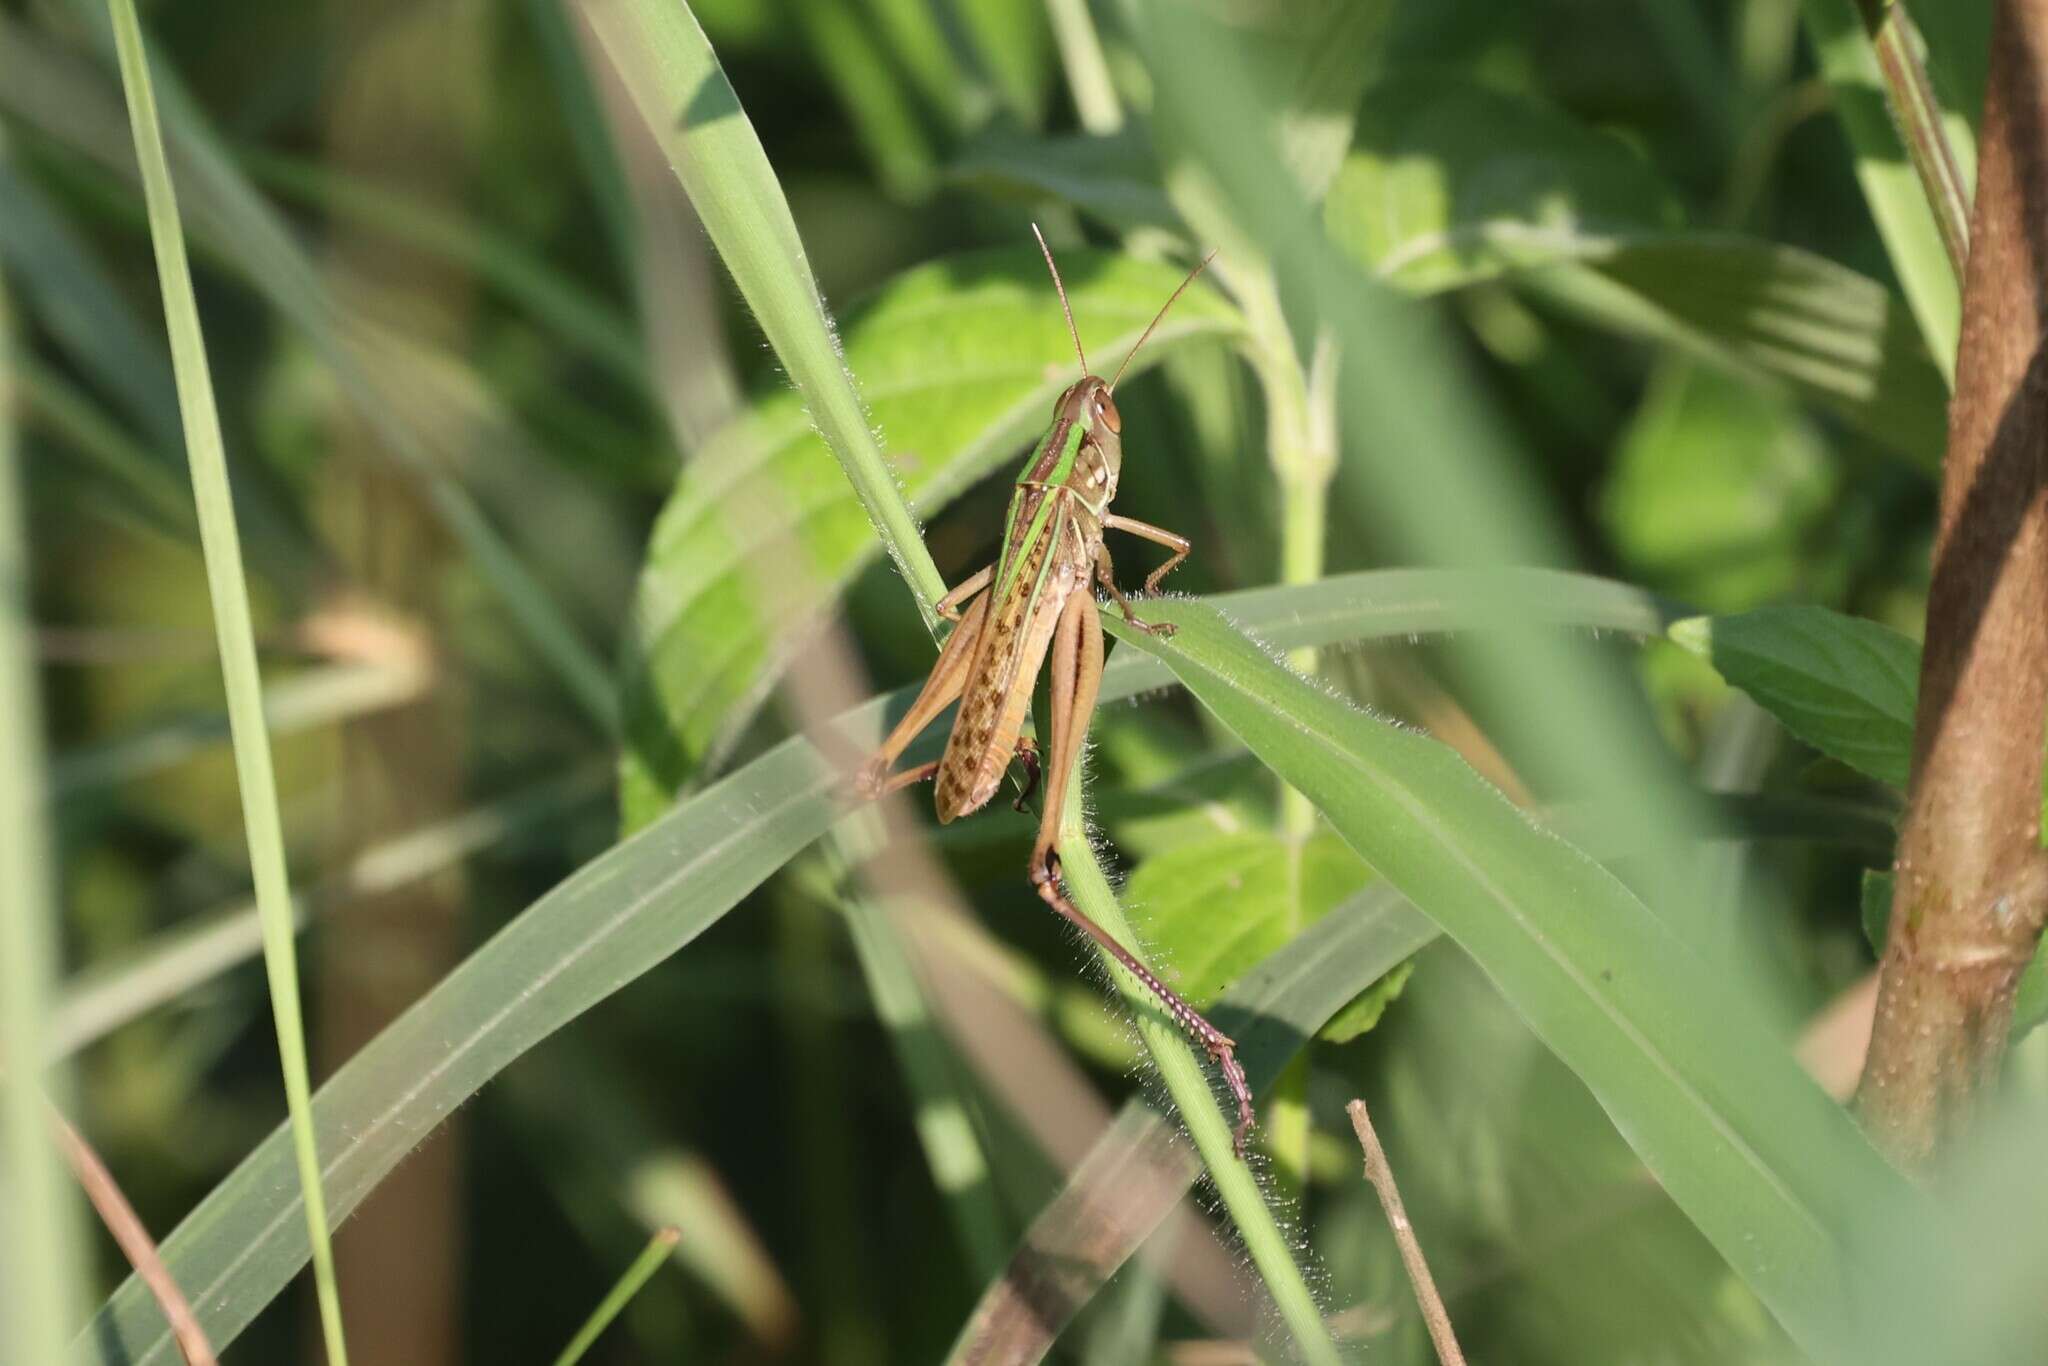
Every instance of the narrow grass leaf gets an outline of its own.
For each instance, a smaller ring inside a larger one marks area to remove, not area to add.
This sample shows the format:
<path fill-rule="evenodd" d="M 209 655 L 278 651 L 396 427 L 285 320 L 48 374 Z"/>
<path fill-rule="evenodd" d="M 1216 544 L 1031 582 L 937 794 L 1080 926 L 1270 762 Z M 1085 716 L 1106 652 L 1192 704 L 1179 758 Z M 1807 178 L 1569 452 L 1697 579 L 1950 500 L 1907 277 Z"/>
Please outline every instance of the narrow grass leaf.
<path fill-rule="evenodd" d="M 842 775 L 807 738 L 785 742 L 681 803 L 637 835 L 608 851 L 529 907 L 339 1070 L 314 1100 L 330 1210 L 344 1218 L 444 1118 L 527 1050 L 687 944 L 831 825 Z M 224 1348 L 282 1288 L 308 1257 L 289 1135 L 281 1131 L 268 1138 L 161 1244 L 166 1263 L 190 1295 L 210 1339 Z M 1488 621 L 1484 600 L 1463 597 L 1458 585 L 1515 582 L 1516 575 L 1400 573 L 1380 592 L 1377 574 L 1352 575 L 1298 588 L 1231 595 L 1219 599 L 1247 628 L 1270 631 L 1275 646 L 1329 645 L 1387 630 L 1452 629 Z M 73 1348 L 78 1360 L 110 1366 L 169 1366 L 177 1352 L 147 1291 L 131 1279 L 106 1304 Z M 1530 599 L 1559 600 L 1558 586 L 1577 583 L 1589 625 L 1629 618 L 1647 635 L 1659 627 L 1645 595 L 1573 576 L 1521 576 Z M 1110 703 L 1172 686 L 1174 676 L 1158 658 L 1119 649 L 1103 672 L 1102 699 Z M 865 754 L 912 695 L 907 690 L 856 709 L 836 723 L 844 751 Z M 1247 1021 L 1219 1005 L 1218 1025 L 1239 1038 L 1253 1080 L 1274 1075 L 1299 1044 L 1239 1030 Z"/>
<path fill-rule="evenodd" d="M 667 1259 L 680 1238 L 680 1232 L 674 1227 L 663 1227 L 654 1234 L 643 1251 L 628 1267 L 555 1361 L 555 1366 L 575 1366 L 603 1332 Z"/>
<path fill-rule="evenodd" d="M 932 567 L 838 348 L 831 322 L 784 196 L 754 129 L 687 4 L 636 0 L 585 0 L 584 12 L 698 212 L 706 230 L 868 513 L 912 588 L 929 625 L 945 586 Z"/>
<path fill-rule="evenodd" d="M 58 1360 L 65 1334 L 84 1301 L 80 1205 L 48 1139 L 46 1085 L 62 1105 L 70 1099 L 62 1070 L 47 1080 L 38 1062 L 46 1055 L 49 997 L 61 934 L 43 767 L 43 728 L 29 609 L 28 524 L 15 435 L 16 337 L 5 279 L 0 277 L 0 885 L 8 889 L 8 904 L 0 914 L 0 1059 L 8 1060 L 0 1080 L 0 1213 L 10 1245 L 5 1276 L 0 1276 L 0 1350 L 11 1361 L 36 1362 Z"/>
<path fill-rule="evenodd" d="M 1290 672 L 1204 605 L 1166 601 L 1153 610 L 1181 628 L 1169 643 L 1141 637 L 1134 643 L 1168 663 L 1199 700 L 1291 784 L 1308 795 L 1360 854 L 1473 956 L 1545 1041 L 1589 1086 L 1642 1159 L 1688 1215 L 1794 1334 L 1822 1354 L 1847 1331 L 1845 1229 L 1861 1201 L 1891 1196 L 1899 1183 L 1848 1118 L 1799 1072 L 1789 1056 L 1618 881 L 1575 848 L 1536 826 L 1443 745 L 1369 718 Z"/>
<path fill-rule="evenodd" d="M 1210 1076 L 1214 1069 L 1142 982 L 1104 950 L 1096 955 L 1130 1006 L 1147 1049 L 1202 1159 L 1217 1193 L 1243 1239 L 1246 1252 L 1274 1300 L 1301 1358 L 1318 1366 L 1334 1366 L 1340 1359 L 1319 1305 L 1255 1173 L 1233 1150 L 1234 1107 L 1219 1101 Z M 1081 911 L 1114 938 L 1143 957 L 1147 951 L 1134 934 L 1104 874 L 1084 820 L 1081 791 L 1083 766 L 1077 763 L 1064 811 L 1058 845 L 1066 888 Z"/>
<path fill-rule="evenodd" d="M 1159 1225 L 1203 1170 L 1199 1157 L 1177 1137 L 1173 1123 L 1140 1100 L 1132 1100 L 1071 1176 L 1062 1191 L 1035 1219 L 1001 1278 L 987 1286 L 948 1359 L 956 1363 L 1040 1361 L 1064 1327 Z M 1437 936 L 1434 924 L 1381 883 L 1365 889 L 1247 972 L 1216 1004 L 1212 1019 L 1236 1040 L 1251 1086 L 1262 1091 L 1346 1003 Z"/>
<path fill-rule="evenodd" d="M 346 1366 L 347 1359 L 321 1185 L 298 989 L 291 895 L 254 638 L 222 436 L 176 200 L 165 153 L 139 21 L 132 0 L 109 0 L 123 83 L 126 89 L 155 250 L 216 627 L 257 901 L 264 933 L 264 950 L 305 1222 L 310 1242 L 326 1353 L 333 1366 Z"/>
<path fill-rule="evenodd" d="M 1886 102 L 1878 61 L 1855 0 L 1800 0 L 1805 29 L 1820 75 L 1830 88 L 1832 110 L 1840 120 L 1854 158 L 1857 179 L 1936 368 L 1952 388 L 1960 322 L 1960 284 L 1950 262 L 1936 219 L 1904 148 Z"/>

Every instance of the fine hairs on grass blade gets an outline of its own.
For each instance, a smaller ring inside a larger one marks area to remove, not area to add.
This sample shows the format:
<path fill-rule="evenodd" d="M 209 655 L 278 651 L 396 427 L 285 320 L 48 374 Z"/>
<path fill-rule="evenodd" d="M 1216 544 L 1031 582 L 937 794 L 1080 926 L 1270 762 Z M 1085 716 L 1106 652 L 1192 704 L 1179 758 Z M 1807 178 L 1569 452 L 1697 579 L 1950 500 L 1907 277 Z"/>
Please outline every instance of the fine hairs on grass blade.
<path fill-rule="evenodd" d="M 584 1357 L 589 1348 L 666 1260 L 680 1239 L 680 1231 L 674 1227 L 665 1227 L 656 1231 L 642 1252 L 627 1269 L 555 1361 L 554 1366 L 573 1366 Z"/>
<path fill-rule="evenodd" d="M 323 1084 L 314 1104 L 332 1212 L 346 1216 L 433 1126 L 526 1051 L 684 946 L 825 831 L 837 817 L 841 773 L 810 738 L 786 741 L 686 800 L 532 904 Z M 285 1286 L 308 1256 L 290 1131 L 273 1133 L 164 1240 L 161 1251 L 215 1344 L 227 1345 Z M 1226 595 L 1216 599 L 1249 629 L 1267 631 L 1275 647 L 1339 644 L 1393 621 L 1404 633 L 1420 619 L 1443 631 L 1485 619 L 1474 603 L 1460 617 L 1450 576 L 1400 576 L 1388 592 L 1375 589 L 1380 576 L 1361 573 L 1298 589 Z M 109 1300 L 73 1346 L 80 1359 L 106 1366 L 164 1366 L 176 1351 L 145 1288 L 131 1278 Z M 1172 685 L 1172 675 L 1156 658 L 1119 650 L 1103 670 L 1102 702 L 1115 702 Z M 909 690 L 867 703 L 838 719 L 835 752 L 865 753 L 880 737 L 884 714 L 909 702 Z M 1610 597 L 1588 580 L 1587 624 L 1606 623 Z M 1332 1012 L 1369 983 L 1369 979 L 1336 999 Z"/>
<path fill-rule="evenodd" d="M 1209 1171 L 1212 1182 L 1245 1241 L 1246 1250 L 1273 1297 L 1302 1357 L 1309 1362 L 1336 1366 L 1340 1359 L 1322 1313 L 1253 1170 L 1233 1150 L 1232 1125 L 1210 1084 L 1212 1070 L 1146 986 L 1104 950 L 1094 950 L 1133 1012 L 1142 1038 Z M 1077 905 L 1100 927 L 1127 946 L 1136 944 L 1125 915 L 1103 872 L 1087 830 L 1081 794 L 1084 764 L 1076 764 L 1058 844 L 1066 887 Z"/>
<path fill-rule="evenodd" d="M 1025 1363 L 1041 1360 L 1064 1327 L 1156 1229 L 1202 1170 L 1198 1156 L 1180 1142 L 1169 1120 L 1141 1100 L 1133 1098 L 1075 1169 L 1066 1186 L 1035 1218 L 1001 1278 L 987 1286 L 948 1358 L 961 1366 L 990 1362 Z M 1362 991 L 1438 935 L 1430 921 L 1382 883 L 1365 888 L 1243 975 L 1213 1008 L 1213 1017 L 1238 1040 L 1249 1083 L 1258 1091 L 1270 1085 L 1324 1025 Z"/>
<path fill-rule="evenodd" d="M 917 599 L 928 628 L 936 623 L 934 606 L 947 588 L 927 553 L 845 366 L 787 202 L 755 132 L 690 9 L 678 0 L 582 0 L 583 12 L 694 204 L 713 243 L 842 466 Z"/>
<path fill-rule="evenodd" d="M 6 887 L 7 905 L 0 913 L 0 1060 L 0 1192 L 4 1192 L 4 1227 L 12 1247 L 33 1254 L 8 1257 L 8 1274 L 0 1279 L 0 1353 L 13 1362 L 56 1361 L 81 1298 L 82 1266 L 76 1201 L 46 1135 L 42 1071 L 33 1061 L 44 1057 L 50 982 L 55 968 L 58 928 L 43 760 L 43 732 L 29 617 L 27 527 L 15 436 L 15 334 L 4 278 L 0 278 L 0 886 Z M 48 1080 L 60 1097 L 65 1093 L 59 1076 Z"/>
<path fill-rule="evenodd" d="M 1616 879 L 1576 847 L 1534 824 L 1443 745 L 1365 716 L 1288 670 L 1200 603 L 1165 600 L 1154 613 L 1180 628 L 1170 643 L 1108 626 L 1173 668 L 1197 699 L 1280 775 L 1306 794 L 1361 856 L 1467 950 L 1550 1048 L 1581 1077 L 1664 1188 L 1794 1336 L 1822 1355 L 1850 1340 L 1854 1262 L 1843 1240 L 1855 1211 L 1874 1202 L 1916 1218 L 1919 1206 L 1846 1115 L 1808 1081 L 1728 988 Z"/>
<path fill-rule="evenodd" d="M 269 983 L 326 1352 L 332 1366 L 346 1366 L 347 1358 L 315 1137 L 297 977 L 291 895 L 254 638 L 224 449 L 178 210 L 164 149 L 143 41 L 133 0 L 109 0 L 122 79 L 127 96 L 162 291 L 222 666 Z"/>

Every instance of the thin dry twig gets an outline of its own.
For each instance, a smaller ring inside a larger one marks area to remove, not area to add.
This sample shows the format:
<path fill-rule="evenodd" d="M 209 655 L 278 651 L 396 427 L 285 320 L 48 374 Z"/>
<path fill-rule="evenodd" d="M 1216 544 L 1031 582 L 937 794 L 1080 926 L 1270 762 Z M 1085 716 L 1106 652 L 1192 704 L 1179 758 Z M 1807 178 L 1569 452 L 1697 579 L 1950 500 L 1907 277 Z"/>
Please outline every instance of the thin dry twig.
<path fill-rule="evenodd" d="M 1364 1158 L 1364 1174 L 1377 1193 L 1391 1225 L 1420 1308 L 1442 1366 L 1466 1366 L 1447 1313 L 1405 1211 L 1394 1177 L 1362 1099 L 1353 1099 L 1347 1109 Z"/>
<path fill-rule="evenodd" d="M 216 1366 L 216 1357 L 185 1296 L 160 1258 L 156 1245 L 97 1153 L 53 1105 L 49 1110 L 51 1125 L 59 1147 L 88 1199 L 141 1280 L 149 1288 L 170 1327 L 188 1366 Z"/>

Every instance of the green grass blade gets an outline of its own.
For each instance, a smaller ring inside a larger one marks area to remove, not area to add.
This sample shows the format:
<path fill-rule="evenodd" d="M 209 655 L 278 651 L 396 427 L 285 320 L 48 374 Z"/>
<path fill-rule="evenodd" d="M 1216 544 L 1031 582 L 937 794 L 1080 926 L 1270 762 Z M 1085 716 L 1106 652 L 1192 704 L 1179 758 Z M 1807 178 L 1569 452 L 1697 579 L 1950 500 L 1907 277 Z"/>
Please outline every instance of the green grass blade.
<path fill-rule="evenodd" d="M 584 11 L 689 196 L 720 255 L 796 386 L 918 601 L 928 627 L 946 586 L 929 559 L 845 365 L 788 206 L 759 140 L 688 5 L 647 0 L 593 0 Z"/>
<path fill-rule="evenodd" d="M 1194 1153 L 1172 1140 L 1169 1120 L 1135 1099 L 1076 1169 L 1065 1188 L 1036 1218 L 1001 1280 L 988 1286 L 951 1354 L 953 1363 L 1038 1361 L 1063 1327 L 1165 1218 L 1202 1169 Z M 1377 884 L 1356 895 L 1251 969 L 1218 1001 L 1211 1018 L 1239 1042 L 1241 1058 L 1254 1091 L 1264 1090 L 1322 1027 L 1361 991 L 1438 936 L 1437 928 L 1390 888 Z"/>
<path fill-rule="evenodd" d="M 297 977 L 291 897 L 255 644 L 225 455 L 189 266 L 134 0 L 108 0 L 146 196 L 217 632 L 257 901 L 263 925 L 265 958 L 326 1350 L 332 1366 L 345 1366 L 347 1361 L 313 1122 Z"/>
<path fill-rule="evenodd" d="M 1670 935 L 1628 889 L 1575 848 L 1533 824 L 1448 749 L 1422 736 L 1374 721 L 1290 672 L 1200 603 L 1161 602 L 1153 613 L 1181 628 L 1170 643 L 1136 636 L 1140 648 L 1165 660 L 1197 697 L 1285 779 L 1308 795 L 1361 856 L 1470 952 L 1549 1046 L 1582 1077 L 1671 1196 L 1793 1333 L 1821 1356 L 1846 1340 L 1848 1260 L 1841 1240 L 1861 1203 L 1894 1196 L 1900 1184 L 1845 1114 L 1815 1087 L 1740 1002 Z"/>
<path fill-rule="evenodd" d="M 594 1342 L 667 1259 L 680 1238 L 679 1229 L 665 1226 L 654 1234 L 644 1250 L 627 1269 L 559 1356 L 555 1360 L 555 1366 L 576 1366 Z"/>
<path fill-rule="evenodd" d="M 1319 1306 L 1252 1168 L 1233 1153 L 1233 1124 L 1212 1088 L 1211 1067 L 1146 986 L 1105 951 L 1097 950 L 1097 956 L 1132 1009 L 1141 1036 L 1224 1205 L 1243 1238 L 1247 1252 L 1273 1298 L 1302 1358 L 1319 1366 L 1336 1366 L 1340 1359 Z M 1104 876 L 1083 815 L 1081 766 L 1077 764 L 1066 802 L 1058 841 L 1064 881 L 1077 906 L 1115 939 L 1143 956 L 1117 898 Z"/>
<path fill-rule="evenodd" d="M 425 1134 L 525 1051 L 684 946 L 828 828 L 837 811 L 831 795 L 842 780 L 809 739 L 785 742 L 690 798 L 538 900 L 340 1070 L 314 1099 L 331 1210 L 344 1218 Z M 1520 584 L 1531 600 L 1579 597 L 1586 625 L 1609 625 L 1633 613 L 1643 635 L 1662 629 L 1644 594 L 1566 575 L 1471 575 L 1404 573 L 1347 575 L 1303 588 L 1225 595 L 1216 602 L 1277 647 L 1334 644 L 1383 630 L 1454 629 L 1488 621 L 1486 604 L 1463 594 L 1474 583 Z M 253 1152 L 161 1245 L 167 1264 L 190 1296 L 211 1340 L 224 1348 L 283 1287 L 307 1257 L 288 1135 L 279 1132 Z M 101 1366 L 169 1366 L 176 1350 L 146 1289 L 131 1279 L 107 1303 L 73 1350 Z M 1104 670 L 1102 699 L 1110 703 L 1170 686 L 1174 677 L 1159 659 L 1119 650 Z M 848 752 L 866 753 L 912 694 L 907 690 L 851 711 L 835 724 Z M 1246 1063 L 1256 1080 L 1259 1052 L 1247 1042 Z M 1223 1013 L 1218 1026 L 1233 1031 L 1239 1018 Z"/>
<path fill-rule="evenodd" d="M 1848 139 L 1866 202 L 1936 365 L 1952 388 L 1960 322 L 1960 286 L 1934 215 L 1887 108 L 1877 56 L 1853 0 L 1802 0 L 1805 27 L 1821 75 L 1832 91 L 1834 108 Z"/>
<path fill-rule="evenodd" d="M 15 1362 L 57 1361 L 69 1326 L 82 1302 L 78 1203 L 49 1140 L 43 1073 L 36 1061 L 46 1056 L 49 983 L 56 964 L 59 928 L 42 761 L 44 743 L 29 612 L 26 502 L 15 440 L 15 336 L 4 279 L 0 277 L 0 886 L 7 888 L 7 905 L 0 912 L 0 1060 L 0 1216 L 10 1247 L 6 1276 L 0 1278 L 0 1354 Z M 62 1105 L 69 1098 L 59 1076 L 47 1083 Z"/>

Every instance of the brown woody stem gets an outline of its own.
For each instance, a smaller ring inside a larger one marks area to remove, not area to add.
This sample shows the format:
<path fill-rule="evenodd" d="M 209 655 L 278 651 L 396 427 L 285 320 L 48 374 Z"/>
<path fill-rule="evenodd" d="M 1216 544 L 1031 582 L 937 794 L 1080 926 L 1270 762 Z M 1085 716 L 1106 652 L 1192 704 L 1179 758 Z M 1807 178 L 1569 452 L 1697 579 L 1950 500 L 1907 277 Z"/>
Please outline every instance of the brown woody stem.
<path fill-rule="evenodd" d="M 1995 17 L 1978 181 L 1963 294 L 1963 316 L 1921 672 L 1911 782 L 1872 1042 L 1857 1100 L 1872 1135 L 1901 1165 L 1918 1169 L 1968 1128 L 1997 1075 L 2007 1040 L 2015 987 L 2048 918 L 2048 869 L 2040 843 L 2043 729 L 2048 710 L 2048 358 L 2043 352 L 2048 273 L 2048 0 L 2001 0 Z"/>

